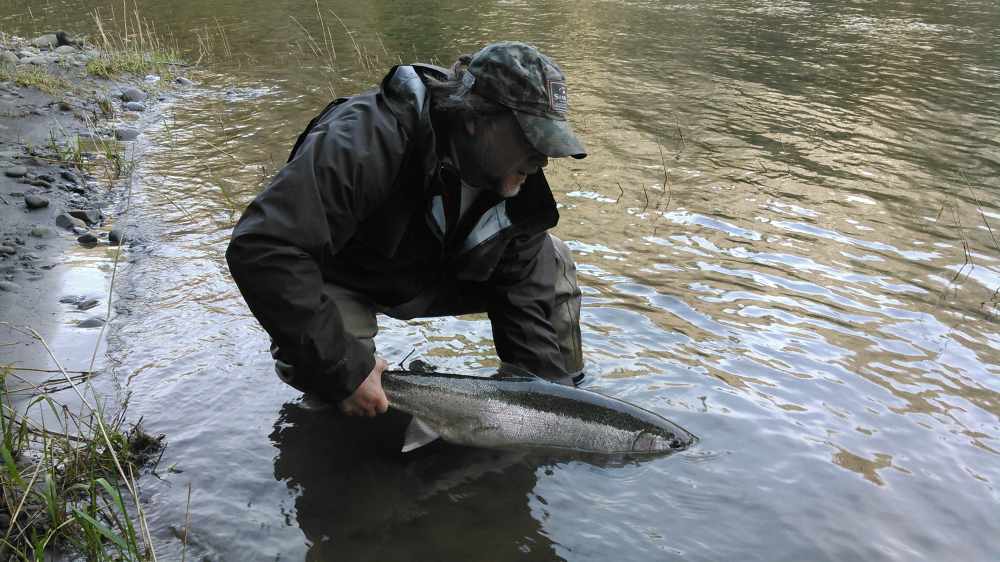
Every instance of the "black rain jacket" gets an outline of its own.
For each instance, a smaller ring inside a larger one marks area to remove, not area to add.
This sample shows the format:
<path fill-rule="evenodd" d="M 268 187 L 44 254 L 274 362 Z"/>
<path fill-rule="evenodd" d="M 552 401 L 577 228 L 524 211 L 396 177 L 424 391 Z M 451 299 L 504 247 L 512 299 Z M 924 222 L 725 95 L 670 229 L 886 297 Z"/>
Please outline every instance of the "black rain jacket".
<path fill-rule="evenodd" d="M 304 388 L 334 402 L 349 396 L 374 368 L 374 355 L 360 342 L 345 331 L 337 305 L 323 295 L 323 283 L 337 284 L 366 294 L 381 306 L 392 308 L 449 279 L 481 285 L 485 293 L 498 358 L 550 379 L 566 379 L 565 366 L 549 319 L 554 299 L 555 259 L 545 231 L 557 224 L 559 212 L 542 171 L 528 177 L 519 194 L 484 210 L 470 230 L 447 233 L 442 195 L 445 186 L 424 76 L 445 79 L 445 70 L 427 65 L 394 66 L 378 89 L 332 102 L 304 131 L 286 164 L 245 211 L 234 230 L 226 256 L 232 275 L 251 310 L 278 346 L 280 359 L 294 366 Z"/>

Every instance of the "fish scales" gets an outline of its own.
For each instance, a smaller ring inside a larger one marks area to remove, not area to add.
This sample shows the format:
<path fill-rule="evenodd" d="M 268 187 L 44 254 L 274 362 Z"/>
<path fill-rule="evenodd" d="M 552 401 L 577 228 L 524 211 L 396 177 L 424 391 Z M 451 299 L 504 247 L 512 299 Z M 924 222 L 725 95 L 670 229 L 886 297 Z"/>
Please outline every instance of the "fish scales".
<path fill-rule="evenodd" d="M 383 386 L 393 407 L 408 413 L 446 441 L 464 445 L 486 447 L 518 447 L 568 449 L 599 453 L 663 453 L 681 450 L 696 442 L 696 437 L 663 417 L 618 399 L 593 392 L 559 385 L 535 378 L 487 378 L 438 373 L 416 373 L 404 371 L 387 371 L 383 377 Z"/>

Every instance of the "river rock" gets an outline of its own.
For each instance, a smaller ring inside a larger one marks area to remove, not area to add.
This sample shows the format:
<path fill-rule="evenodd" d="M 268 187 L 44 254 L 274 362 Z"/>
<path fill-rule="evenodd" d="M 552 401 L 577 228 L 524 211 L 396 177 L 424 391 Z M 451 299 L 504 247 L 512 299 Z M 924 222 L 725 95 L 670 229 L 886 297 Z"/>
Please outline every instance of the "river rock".
<path fill-rule="evenodd" d="M 86 224 L 85 222 L 66 213 L 60 213 L 56 218 L 56 223 L 59 227 L 68 229 L 79 228 L 86 228 Z"/>
<path fill-rule="evenodd" d="M 56 181 L 54 177 L 52 175 L 43 173 L 44 174 L 39 174 L 35 177 L 38 179 L 49 183 L 52 183 Z"/>
<path fill-rule="evenodd" d="M 42 56 L 33 56 L 21 60 L 21 64 L 26 65 L 35 65 L 40 66 L 47 65 L 49 61 L 48 59 Z"/>
<path fill-rule="evenodd" d="M 123 238 L 123 234 L 121 230 L 117 228 L 112 228 L 109 234 L 109 245 L 114 246 L 120 245 Z"/>
<path fill-rule="evenodd" d="M 146 106 L 140 102 L 127 102 L 124 104 L 124 108 L 129 111 L 142 112 L 146 110 Z"/>
<path fill-rule="evenodd" d="M 45 208 L 49 206 L 49 202 L 46 198 L 33 194 L 25 194 L 24 197 L 25 204 L 29 210 L 33 210 Z"/>
<path fill-rule="evenodd" d="M 75 53 L 77 49 L 71 45 L 63 45 L 54 49 L 54 52 L 58 54 L 66 54 Z"/>
<path fill-rule="evenodd" d="M 12 66 L 16 66 L 19 62 L 19 58 L 13 52 L 7 51 L 3 51 L 0 55 L 0 65 Z"/>
<path fill-rule="evenodd" d="M 42 226 L 37 226 L 32 228 L 29 234 L 33 237 L 40 238 L 45 238 L 51 235 L 51 231 L 49 228 Z"/>
<path fill-rule="evenodd" d="M 80 244 L 87 247 L 91 247 L 97 245 L 99 241 L 97 237 L 93 234 L 88 232 L 78 237 L 77 239 Z"/>
<path fill-rule="evenodd" d="M 35 47 L 41 49 L 48 49 L 55 48 L 59 43 L 57 35 L 53 33 L 43 35 L 31 41 L 31 44 Z"/>
<path fill-rule="evenodd" d="M 115 129 L 115 136 L 117 140 L 122 141 L 133 141 L 137 139 L 139 135 L 139 130 L 129 127 L 120 127 Z"/>
<path fill-rule="evenodd" d="M 28 171 L 26 167 L 21 165 L 8 168 L 5 171 L 5 175 L 9 177 L 16 178 L 24 177 Z"/>
<path fill-rule="evenodd" d="M 193 86 L 194 82 L 184 77 L 179 77 L 177 78 L 176 79 L 176 83 L 183 86 Z"/>
<path fill-rule="evenodd" d="M 77 176 L 73 173 L 67 170 L 63 170 L 65 171 L 60 172 L 60 176 L 65 180 L 73 184 L 79 184 L 79 180 Z"/>
<path fill-rule="evenodd" d="M 140 102 L 146 99 L 147 95 L 146 92 L 134 87 L 128 86 L 130 87 L 126 87 L 122 90 L 121 97 L 125 102 L 131 101 L 136 102 Z"/>
<path fill-rule="evenodd" d="M 95 307 L 99 304 L 98 300 L 94 298 L 86 298 L 81 301 L 76 305 L 78 310 L 89 310 Z"/>
<path fill-rule="evenodd" d="M 69 215 L 85 222 L 89 225 L 95 225 L 100 223 L 103 217 L 101 211 L 94 209 L 85 209 L 87 210 L 78 209 L 68 211 Z"/>
<path fill-rule="evenodd" d="M 16 247 L 5 245 L 0 245 L 0 255 L 14 255 L 17 251 Z"/>
<path fill-rule="evenodd" d="M 83 328 L 94 328 L 103 326 L 105 322 L 104 318 L 98 316 L 94 316 L 78 322 L 77 326 Z"/>
<path fill-rule="evenodd" d="M 8 281 L 0 281 L 0 291 L 15 293 L 20 291 L 20 286 L 12 282 Z"/>

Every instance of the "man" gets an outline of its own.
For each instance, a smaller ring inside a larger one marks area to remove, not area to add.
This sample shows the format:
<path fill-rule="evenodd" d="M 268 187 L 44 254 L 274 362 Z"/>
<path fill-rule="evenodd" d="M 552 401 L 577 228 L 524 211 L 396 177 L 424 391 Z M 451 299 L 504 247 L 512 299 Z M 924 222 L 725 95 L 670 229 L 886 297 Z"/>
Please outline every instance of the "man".
<path fill-rule="evenodd" d="M 286 165 L 247 209 L 235 229 L 227 253 L 230 270 L 250 308 L 270 336 L 279 377 L 298 389 L 339 405 L 344 414 L 375 416 L 389 407 L 380 381 L 387 362 L 375 356 L 376 312 L 403 319 L 488 312 L 502 372 L 528 372 L 566 385 L 583 376 L 579 324 L 580 292 L 567 246 L 546 232 L 559 221 L 556 206 L 542 170 L 550 157 L 587 156 L 565 119 L 568 106 L 565 78 L 557 65 L 533 47 L 512 41 L 489 45 L 471 57 L 463 56 L 450 70 L 418 64 L 393 67 L 378 89 L 332 102 L 301 134 Z"/>

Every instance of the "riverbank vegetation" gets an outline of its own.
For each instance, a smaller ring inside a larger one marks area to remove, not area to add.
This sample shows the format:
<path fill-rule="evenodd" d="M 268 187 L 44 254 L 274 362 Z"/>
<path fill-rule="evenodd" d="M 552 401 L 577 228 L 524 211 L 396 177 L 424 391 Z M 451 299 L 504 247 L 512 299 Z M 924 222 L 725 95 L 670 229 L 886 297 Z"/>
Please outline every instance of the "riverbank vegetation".
<path fill-rule="evenodd" d="M 40 67 L 16 67 L 0 64 L 0 82 L 12 82 L 21 87 L 34 87 L 50 95 L 57 95 L 71 88 L 68 81 Z"/>
<path fill-rule="evenodd" d="M 123 12 L 119 18 L 114 12 L 107 21 L 97 9 L 92 14 L 97 32 L 94 42 L 99 51 L 99 55 L 87 63 L 86 70 L 93 75 L 106 78 L 113 78 L 127 74 L 139 76 L 154 74 L 169 82 L 174 78 L 174 66 L 183 65 L 177 47 L 170 47 L 157 31 L 151 21 L 143 18 L 135 5 L 131 13 Z"/>
<path fill-rule="evenodd" d="M 59 377 L 12 391 L 14 379 L 23 380 L 10 365 L 0 368 L 0 453 L 4 465 L 0 475 L 0 529 L 4 529 L 0 545 L 0 560 L 43 560 L 54 554 L 79 555 L 88 560 L 155 560 L 148 529 L 138 498 L 135 478 L 140 467 L 160 449 L 160 439 L 149 436 L 137 425 L 125 431 L 125 406 L 110 420 L 97 400 L 86 397 L 86 381 L 93 373 L 70 374 L 59 368 Z M 81 401 L 82 413 L 73 413 L 72 408 L 55 398 L 54 393 L 71 387 Z M 19 408 L 11 398 L 14 393 L 28 395 Z"/>
<path fill-rule="evenodd" d="M 4 327 L 36 342 L 38 363 L 0 364 L 0 562 L 63 559 L 151 561 L 157 560 L 136 483 L 141 470 L 162 451 L 162 436 L 154 437 L 126 419 L 127 401 L 100 396 L 89 383 L 102 372 L 91 363 L 88 371 L 66 372 L 40 334 L 33 329 L 8 324 L 35 320 L 6 317 Z M 66 119 L 54 119 L 47 139 L 0 136 L 0 140 L 13 147 L 10 158 L 25 170 L 16 174 L 33 196 L 44 197 L 45 207 L 67 205 L 68 198 L 75 197 L 73 207 L 100 207 L 115 187 L 132 185 L 127 180 L 135 164 L 135 126 L 115 120 L 125 111 L 143 112 L 154 96 L 176 82 L 190 84 L 176 72 L 186 65 L 136 9 L 129 13 L 106 15 L 93 11 L 94 33 L 76 38 L 61 32 L 28 40 L 0 34 L 0 82 L 22 102 L 0 118 L 9 120 L 42 118 L 57 111 L 78 121 L 63 128 Z M 111 286 L 122 248 L 120 232 L 111 273 Z M 28 238 L 27 232 L 4 232 L 5 236 Z M 6 199 L 2 201 L 7 211 L 21 213 Z M 94 226 L 81 220 L 76 225 L 83 231 Z M 111 316 L 109 311 L 102 321 L 102 333 Z M 104 221 L 100 214 L 95 214 L 94 225 Z M 108 190 L 95 189 L 99 183 L 107 184 Z M 55 364 L 57 369 L 37 368 Z"/>

